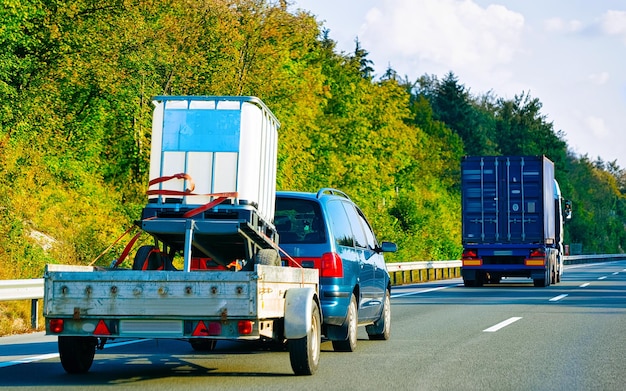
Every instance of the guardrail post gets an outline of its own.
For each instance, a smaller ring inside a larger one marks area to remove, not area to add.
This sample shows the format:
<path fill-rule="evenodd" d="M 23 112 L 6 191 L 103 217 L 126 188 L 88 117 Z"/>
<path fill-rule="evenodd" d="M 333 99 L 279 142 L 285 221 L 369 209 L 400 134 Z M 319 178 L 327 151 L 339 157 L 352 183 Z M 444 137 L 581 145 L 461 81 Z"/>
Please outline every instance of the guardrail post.
<path fill-rule="evenodd" d="M 33 330 L 37 330 L 38 328 L 38 299 L 32 299 L 31 302 L 31 326 Z"/>

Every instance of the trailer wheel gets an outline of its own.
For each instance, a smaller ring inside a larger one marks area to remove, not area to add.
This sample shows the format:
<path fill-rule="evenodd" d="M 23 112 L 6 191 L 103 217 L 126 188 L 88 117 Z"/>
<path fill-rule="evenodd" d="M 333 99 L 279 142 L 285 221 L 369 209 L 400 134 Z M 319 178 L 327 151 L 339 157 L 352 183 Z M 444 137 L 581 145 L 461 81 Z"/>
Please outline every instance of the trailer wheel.
<path fill-rule="evenodd" d="M 206 352 L 213 351 L 215 348 L 217 341 L 218 340 L 213 339 L 195 338 L 189 340 L 191 346 L 195 351 Z"/>
<path fill-rule="evenodd" d="M 277 250 L 271 249 L 260 249 L 255 256 L 255 264 L 258 264 L 272 266 L 281 266 L 281 259 Z"/>
<path fill-rule="evenodd" d="M 315 373 L 318 368 L 321 348 L 321 320 L 319 308 L 317 303 L 313 303 L 311 326 L 305 337 L 297 339 L 292 339 L 287 341 L 288 348 L 290 357 L 290 361 L 292 369 L 296 375 L 311 375 Z"/>
<path fill-rule="evenodd" d="M 74 374 L 79 374 L 88 372 L 93 362 L 97 343 L 97 339 L 93 337 L 58 336 L 58 347 L 61 364 L 67 373 Z"/>
<path fill-rule="evenodd" d="M 334 351 L 347 352 L 352 352 L 356 350 L 357 340 L 358 316 L 357 303 L 354 294 L 352 294 L 347 316 L 346 320 L 347 334 L 347 339 L 343 340 L 333 340 L 332 343 Z"/>
<path fill-rule="evenodd" d="M 390 336 L 391 316 L 391 312 L 390 297 L 389 290 L 386 290 L 382 313 L 380 318 L 372 325 L 366 326 L 366 331 L 370 340 L 388 340 Z"/>
<path fill-rule="evenodd" d="M 171 258 L 165 253 L 160 251 L 158 247 L 150 245 L 143 245 L 137 251 L 133 263 L 133 270 L 175 270 L 172 264 Z"/>

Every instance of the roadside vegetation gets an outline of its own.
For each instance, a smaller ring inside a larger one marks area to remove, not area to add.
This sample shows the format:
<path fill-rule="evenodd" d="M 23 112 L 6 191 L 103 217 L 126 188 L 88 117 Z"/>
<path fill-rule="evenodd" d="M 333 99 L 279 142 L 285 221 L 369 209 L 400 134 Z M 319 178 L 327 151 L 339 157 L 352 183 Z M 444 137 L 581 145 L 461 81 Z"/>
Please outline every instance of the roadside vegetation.
<path fill-rule="evenodd" d="M 521 90 L 513 99 L 500 98 L 494 93 L 476 96 L 452 72 L 439 76 L 424 74 L 415 79 L 388 69 L 383 75 L 375 75 L 367 51 L 357 40 L 353 53 L 338 52 L 331 37 L 310 14 L 271 0 L 186 0 L 161 2 L 146 0 L 56 0 L 0 0 L 0 247 L 0 279 L 41 278 L 46 263 L 90 264 L 130 226 L 146 202 L 153 95 L 251 95 L 260 97 L 281 121 L 279 136 L 278 189 L 316 191 L 323 186 L 345 190 L 364 210 L 380 239 L 398 242 L 399 252 L 388 257 L 388 262 L 455 259 L 460 258 L 460 160 L 463 155 L 494 154 L 531 155 L 544 154 L 554 161 L 563 194 L 574 203 L 574 219 L 566 226 L 566 243 L 580 243 L 584 253 L 621 253 L 626 246 L 626 171 L 613 162 L 587 156 L 578 156 L 567 150 L 566 129 L 554 129 L 551 121 L 541 111 L 541 100 Z M 28 329 L 30 304 L 0 303 L 0 334 Z M 122 252 L 123 240 L 98 260 L 97 265 L 107 265 Z"/>

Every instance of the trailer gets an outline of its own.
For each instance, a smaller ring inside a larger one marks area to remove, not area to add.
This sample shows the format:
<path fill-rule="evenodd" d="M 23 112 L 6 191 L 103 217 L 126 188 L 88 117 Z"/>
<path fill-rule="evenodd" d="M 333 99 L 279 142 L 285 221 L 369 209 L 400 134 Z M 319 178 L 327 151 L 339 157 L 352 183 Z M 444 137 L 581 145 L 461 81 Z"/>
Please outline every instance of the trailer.
<path fill-rule="evenodd" d="M 532 279 L 535 286 L 543 287 L 560 282 L 563 271 L 563 222 L 571 218 L 571 203 L 562 198 L 559 186 L 554 175 L 554 163 L 544 156 L 467 156 L 461 161 L 462 225 L 462 239 L 463 251 L 461 272 L 465 286 L 481 286 L 485 283 L 499 283 L 503 277 L 523 277 Z"/>
<path fill-rule="evenodd" d="M 219 340 L 270 340 L 287 343 L 293 373 L 300 375 L 313 375 L 319 364 L 322 314 L 319 299 L 319 277 L 316 269 L 283 266 L 280 255 L 279 236 L 273 224 L 278 121 L 258 97 L 168 96 L 155 97 L 148 201 L 135 225 L 140 232 L 131 239 L 119 258 L 108 267 L 61 265 L 47 265 L 44 277 L 44 313 L 47 335 L 57 335 L 62 367 L 69 373 L 84 373 L 90 369 L 97 349 L 101 349 L 107 341 L 118 338 L 159 338 L 188 340 L 192 348 L 199 351 L 212 351 Z M 131 267 L 120 267 L 141 234 L 150 236 L 152 243 L 137 248 Z"/>

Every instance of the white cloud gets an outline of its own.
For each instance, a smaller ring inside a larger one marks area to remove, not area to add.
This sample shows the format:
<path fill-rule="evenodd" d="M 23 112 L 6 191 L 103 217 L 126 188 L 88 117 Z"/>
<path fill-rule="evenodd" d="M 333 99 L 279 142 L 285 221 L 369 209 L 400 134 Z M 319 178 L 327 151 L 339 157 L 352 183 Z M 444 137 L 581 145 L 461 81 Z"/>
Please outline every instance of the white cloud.
<path fill-rule="evenodd" d="M 610 132 L 605 123 L 604 119 L 594 116 L 587 116 L 584 121 L 586 126 L 594 137 L 601 139 L 605 139 L 609 136 Z"/>
<path fill-rule="evenodd" d="M 600 72 L 602 73 L 597 73 L 589 75 L 589 79 L 593 84 L 602 85 L 606 84 L 609 80 L 610 76 L 608 72 Z"/>
<path fill-rule="evenodd" d="M 366 16 L 366 22 L 361 30 L 361 38 L 365 48 L 375 48 L 378 58 L 394 59 L 413 64 L 420 62 L 457 72 L 460 70 L 471 69 L 476 72 L 487 72 L 499 65 L 511 62 L 514 54 L 518 51 L 524 24 L 524 16 L 499 5 L 489 5 L 484 9 L 471 0 L 385 0 L 379 5 L 371 9 Z M 390 65 L 397 70 L 395 63 Z"/>
<path fill-rule="evenodd" d="M 568 21 L 561 18 L 556 17 L 545 20 L 543 24 L 546 31 L 551 32 L 562 32 L 569 33 L 581 31 L 583 28 L 583 23 L 577 20 L 570 20 Z"/>
<path fill-rule="evenodd" d="M 609 10 L 603 15 L 601 19 L 601 23 L 602 31 L 609 35 L 615 35 L 620 36 L 623 40 L 626 45 L 626 11 L 617 11 Z"/>

